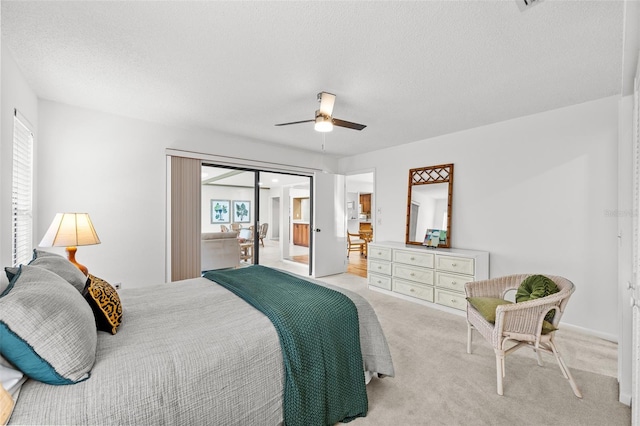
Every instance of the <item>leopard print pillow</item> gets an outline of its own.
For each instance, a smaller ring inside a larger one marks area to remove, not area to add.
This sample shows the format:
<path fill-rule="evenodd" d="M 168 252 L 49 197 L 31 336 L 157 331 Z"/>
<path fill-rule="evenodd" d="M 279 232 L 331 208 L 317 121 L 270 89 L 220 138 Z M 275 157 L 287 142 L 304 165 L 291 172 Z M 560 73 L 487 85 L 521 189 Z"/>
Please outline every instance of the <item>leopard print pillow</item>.
<path fill-rule="evenodd" d="M 104 280 L 89 274 L 85 287 L 83 291 L 83 295 L 93 310 L 96 321 L 97 329 L 115 334 L 122 320 L 122 306 L 118 295 L 114 287 Z"/>

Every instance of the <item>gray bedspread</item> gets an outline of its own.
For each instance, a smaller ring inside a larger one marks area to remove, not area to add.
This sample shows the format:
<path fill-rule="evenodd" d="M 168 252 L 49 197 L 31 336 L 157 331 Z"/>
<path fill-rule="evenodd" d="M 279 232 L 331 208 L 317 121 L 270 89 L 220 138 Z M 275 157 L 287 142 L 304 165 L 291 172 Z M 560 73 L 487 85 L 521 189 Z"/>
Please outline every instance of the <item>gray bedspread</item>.
<path fill-rule="evenodd" d="M 282 403 L 284 379 L 281 350 L 276 331 L 268 318 L 232 293 L 203 277 L 155 286 L 122 290 L 123 322 L 115 336 L 99 331 L 96 361 L 89 380 L 74 385 L 54 386 L 30 380 L 24 384 L 10 422 L 14 424 L 33 424 L 206 425 L 275 425 L 283 423 Z M 360 323 L 361 346 L 365 370 L 391 376 L 394 372 L 387 343 L 373 309 L 361 296 L 330 285 L 325 285 L 348 295 L 357 306 Z"/>

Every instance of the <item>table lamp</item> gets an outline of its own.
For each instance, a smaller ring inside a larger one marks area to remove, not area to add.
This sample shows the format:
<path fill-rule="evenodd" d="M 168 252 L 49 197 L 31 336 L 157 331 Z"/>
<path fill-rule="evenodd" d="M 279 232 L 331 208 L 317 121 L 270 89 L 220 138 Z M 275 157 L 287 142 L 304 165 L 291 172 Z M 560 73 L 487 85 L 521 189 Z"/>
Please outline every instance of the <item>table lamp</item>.
<path fill-rule="evenodd" d="M 88 275 L 88 269 L 84 266 L 76 262 L 75 255 L 78 246 L 100 244 L 99 240 L 88 213 L 57 213 L 54 219 L 39 245 L 43 247 L 65 246 L 68 256 L 68 260 L 81 270 L 86 275 Z"/>

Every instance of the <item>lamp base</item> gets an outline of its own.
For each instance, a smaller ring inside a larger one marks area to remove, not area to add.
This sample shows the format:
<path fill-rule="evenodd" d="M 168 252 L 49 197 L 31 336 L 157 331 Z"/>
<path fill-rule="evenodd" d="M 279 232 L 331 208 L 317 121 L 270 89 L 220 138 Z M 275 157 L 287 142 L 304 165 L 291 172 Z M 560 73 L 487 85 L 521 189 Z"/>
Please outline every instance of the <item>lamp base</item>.
<path fill-rule="evenodd" d="M 75 259 L 75 254 L 77 250 L 77 247 L 73 246 L 69 246 L 71 247 L 66 247 L 66 251 L 68 255 L 68 260 L 73 264 L 79 269 L 82 271 L 85 276 L 88 276 L 88 268 L 83 265 L 78 263 Z"/>

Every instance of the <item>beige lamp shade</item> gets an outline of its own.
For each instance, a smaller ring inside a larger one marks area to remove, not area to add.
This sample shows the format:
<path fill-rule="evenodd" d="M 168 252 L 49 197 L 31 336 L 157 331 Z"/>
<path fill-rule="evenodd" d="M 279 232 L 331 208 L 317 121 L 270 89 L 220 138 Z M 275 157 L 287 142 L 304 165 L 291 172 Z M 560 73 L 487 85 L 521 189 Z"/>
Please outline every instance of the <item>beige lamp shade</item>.
<path fill-rule="evenodd" d="M 94 228 L 88 213 L 57 213 L 51 225 L 41 241 L 39 245 L 43 247 L 51 247 L 56 246 L 73 247 L 78 246 L 100 244 L 100 241 Z"/>
<path fill-rule="evenodd" d="M 68 256 L 69 261 L 81 270 L 86 275 L 88 275 L 88 269 L 83 265 L 78 263 L 75 258 L 75 254 L 78 246 L 101 244 L 89 216 L 87 213 L 57 213 L 49 228 L 39 245 L 43 247 L 61 246 L 65 246 Z"/>

